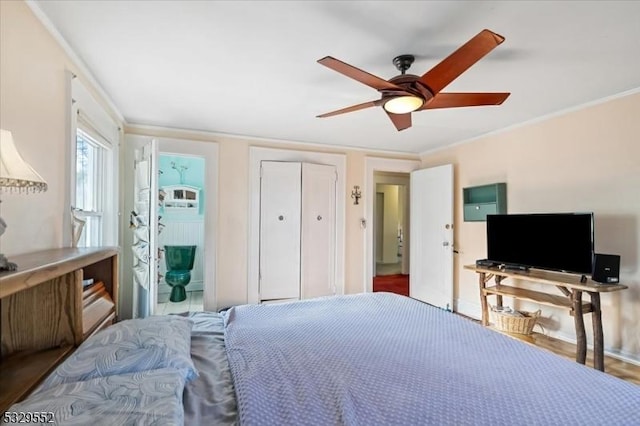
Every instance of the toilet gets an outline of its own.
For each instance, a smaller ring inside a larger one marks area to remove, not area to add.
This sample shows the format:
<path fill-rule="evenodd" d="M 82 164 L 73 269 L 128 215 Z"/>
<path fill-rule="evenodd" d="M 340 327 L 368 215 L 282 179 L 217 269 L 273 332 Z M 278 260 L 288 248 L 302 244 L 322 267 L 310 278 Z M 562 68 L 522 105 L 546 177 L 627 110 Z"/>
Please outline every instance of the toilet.
<path fill-rule="evenodd" d="M 192 245 L 190 246 L 184 245 L 176 246 L 164 245 L 167 271 L 165 277 L 167 284 L 172 288 L 169 300 L 172 302 L 180 302 L 186 300 L 186 293 L 185 286 L 191 281 L 191 271 L 193 268 L 195 258 L 196 246 Z"/>

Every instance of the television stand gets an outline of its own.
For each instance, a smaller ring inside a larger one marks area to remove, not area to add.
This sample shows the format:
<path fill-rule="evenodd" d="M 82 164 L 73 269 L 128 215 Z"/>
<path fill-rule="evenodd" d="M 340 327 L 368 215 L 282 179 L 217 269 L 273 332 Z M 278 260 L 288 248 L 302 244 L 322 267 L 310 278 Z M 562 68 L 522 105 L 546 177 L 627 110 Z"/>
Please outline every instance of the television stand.
<path fill-rule="evenodd" d="M 527 271 L 517 271 L 502 269 L 495 267 L 484 267 L 473 265 L 465 265 L 464 268 L 478 273 L 482 311 L 482 325 L 489 326 L 489 317 L 487 296 L 495 296 L 497 306 L 501 308 L 503 296 L 534 302 L 543 305 L 566 308 L 574 318 L 574 322 L 576 333 L 576 361 L 581 364 L 585 364 L 587 349 L 586 334 L 583 313 L 592 313 L 594 368 L 604 372 L 603 326 L 601 312 L 600 293 L 617 291 L 627 289 L 627 286 L 618 284 L 610 285 L 602 285 L 589 279 L 582 280 L 584 276 L 532 269 Z M 513 285 L 505 285 L 501 282 L 508 278 L 518 280 L 517 283 L 524 282 L 534 282 L 550 286 L 559 290 L 563 295 L 529 289 Z M 589 293 L 590 301 L 582 301 L 583 292 Z M 490 287 L 486 286 L 491 279 L 495 278 L 495 285 Z"/>

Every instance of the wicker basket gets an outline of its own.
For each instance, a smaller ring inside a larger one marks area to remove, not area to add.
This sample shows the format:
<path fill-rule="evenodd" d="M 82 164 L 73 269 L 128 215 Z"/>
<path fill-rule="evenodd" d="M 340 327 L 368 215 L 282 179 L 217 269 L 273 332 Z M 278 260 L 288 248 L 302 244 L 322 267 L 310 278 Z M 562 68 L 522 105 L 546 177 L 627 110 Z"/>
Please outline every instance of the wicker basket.
<path fill-rule="evenodd" d="M 494 307 L 492 305 L 491 312 L 495 328 L 503 332 L 519 334 L 530 335 L 542 311 L 539 310 L 535 312 L 514 311 L 522 316 L 516 316 L 511 312 L 502 312 Z"/>

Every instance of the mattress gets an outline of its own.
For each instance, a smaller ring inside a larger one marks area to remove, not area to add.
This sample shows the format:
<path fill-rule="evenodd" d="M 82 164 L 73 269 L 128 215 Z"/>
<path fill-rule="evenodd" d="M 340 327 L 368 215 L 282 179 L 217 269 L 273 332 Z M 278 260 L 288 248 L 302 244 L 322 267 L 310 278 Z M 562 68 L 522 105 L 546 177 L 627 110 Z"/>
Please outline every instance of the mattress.
<path fill-rule="evenodd" d="M 292 425 L 311 424 L 334 425 L 383 425 L 435 424 L 467 425 L 558 424 L 567 425 L 640 425 L 640 387 L 496 332 L 456 315 L 409 298 L 388 293 L 371 293 L 330 297 L 273 305 L 247 305 L 231 308 L 224 316 L 224 339 L 237 403 L 239 423 L 245 425 Z"/>

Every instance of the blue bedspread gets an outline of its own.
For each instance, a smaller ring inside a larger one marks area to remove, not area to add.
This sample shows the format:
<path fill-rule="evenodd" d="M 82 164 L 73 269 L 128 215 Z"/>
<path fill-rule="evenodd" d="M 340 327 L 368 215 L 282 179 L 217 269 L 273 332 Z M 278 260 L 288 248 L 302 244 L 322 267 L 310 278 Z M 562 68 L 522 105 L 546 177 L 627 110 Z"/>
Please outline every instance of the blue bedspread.
<path fill-rule="evenodd" d="M 482 424 L 501 425 L 640 425 L 640 387 L 500 334 L 463 318 L 408 298 L 386 293 L 371 293 L 356 295 L 330 297 L 277 305 L 248 305 L 231 308 L 225 316 L 226 347 L 236 391 L 240 421 L 244 425 L 423 425 L 427 424 L 474 425 Z"/>

